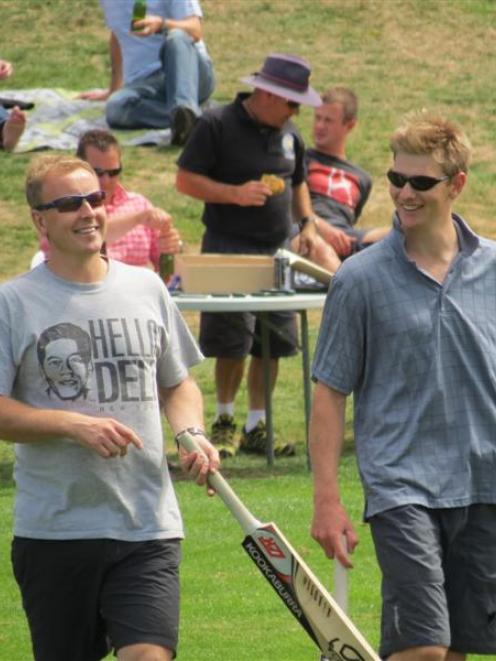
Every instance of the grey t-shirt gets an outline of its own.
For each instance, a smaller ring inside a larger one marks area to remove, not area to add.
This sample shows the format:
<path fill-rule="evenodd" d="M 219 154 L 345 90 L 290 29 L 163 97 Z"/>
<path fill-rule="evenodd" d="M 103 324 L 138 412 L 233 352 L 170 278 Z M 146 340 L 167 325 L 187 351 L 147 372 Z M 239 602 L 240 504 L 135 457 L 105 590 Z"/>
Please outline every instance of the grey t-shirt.
<path fill-rule="evenodd" d="M 49 441 L 16 444 L 15 479 L 17 485 L 14 535 L 42 539 L 110 538 L 131 541 L 183 537 L 182 522 L 166 463 L 157 385 L 169 387 L 180 383 L 188 375 L 188 368 L 203 359 L 199 349 L 161 280 L 150 271 L 110 260 L 108 274 L 101 283 L 79 284 L 57 278 L 45 264 L 0 286 L 0 393 L 37 408 L 73 410 L 93 416 L 113 417 L 132 428 L 145 444 L 141 451 L 130 445 L 124 458 L 105 459 L 68 438 L 57 438 Z"/>

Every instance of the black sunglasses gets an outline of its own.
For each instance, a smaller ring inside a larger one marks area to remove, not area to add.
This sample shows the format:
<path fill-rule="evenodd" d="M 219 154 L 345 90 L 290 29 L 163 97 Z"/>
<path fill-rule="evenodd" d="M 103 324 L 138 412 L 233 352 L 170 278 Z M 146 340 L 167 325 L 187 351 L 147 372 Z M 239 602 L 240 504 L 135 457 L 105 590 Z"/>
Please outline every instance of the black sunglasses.
<path fill-rule="evenodd" d="M 391 184 L 397 188 L 403 188 L 408 182 L 412 188 L 417 191 L 425 191 L 429 190 L 439 183 L 450 178 L 448 175 L 438 178 L 422 175 L 416 175 L 409 177 L 393 170 L 389 170 L 386 175 Z"/>
<path fill-rule="evenodd" d="M 291 109 L 294 110 L 298 109 L 300 107 L 300 103 L 286 99 L 285 101 L 287 106 Z"/>
<path fill-rule="evenodd" d="M 105 192 L 100 190 L 84 195 L 71 195 L 58 198 L 48 203 L 39 205 L 33 208 L 36 210 L 41 211 L 55 209 L 61 213 L 78 211 L 85 201 L 93 208 L 101 207 L 105 198 Z"/>
<path fill-rule="evenodd" d="M 117 167 L 119 168 L 111 169 L 103 169 L 95 167 L 93 168 L 95 172 L 98 177 L 103 177 L 105 174 L 112 178 L 118 176 L 122 171 L 122 166 Z"/>

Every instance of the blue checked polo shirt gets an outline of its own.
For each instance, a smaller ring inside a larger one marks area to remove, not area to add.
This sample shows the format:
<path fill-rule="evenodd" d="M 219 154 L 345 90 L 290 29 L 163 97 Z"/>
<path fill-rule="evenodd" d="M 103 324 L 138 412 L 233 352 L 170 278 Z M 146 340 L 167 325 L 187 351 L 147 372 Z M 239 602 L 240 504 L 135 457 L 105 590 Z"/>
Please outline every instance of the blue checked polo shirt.
<path fill-rule="evenodd" d="M 385 239 L 346 261 L 337 273 L 326 302 L 313 367 L 313 378 L 346 395 L 353 393 L 355 438 L 359 466 L 366 497 L 365 517 L 401 505 L 414 503 L 433 508 L 448 508 L 477 503 L 496 503 L 496 243 L 475 235 L 458 215 L 453 216 L 461 248 L 442 285 L 420 269 L 406 256 L 403 234 L 396 218 L 393 230 Z"/>

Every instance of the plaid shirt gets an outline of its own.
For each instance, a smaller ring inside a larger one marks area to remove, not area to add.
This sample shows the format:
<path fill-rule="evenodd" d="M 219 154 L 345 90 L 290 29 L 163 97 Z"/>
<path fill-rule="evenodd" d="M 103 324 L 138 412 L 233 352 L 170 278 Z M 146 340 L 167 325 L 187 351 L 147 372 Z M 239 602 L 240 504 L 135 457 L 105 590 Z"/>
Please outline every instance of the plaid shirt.
<path fill-rule="evenodd" d="M 142 266 L 147 266 L 151 263 L 156 271 L 158 271 L 160 254 L 158 242 L 159 232 L 139 223 L 119 239 L 106 245 L 106 254 L 111 258 L 131 265 Z M 132 214 L 150 209 L 153 205 L 142 195 L 127 191 L 119 184 L 112 198 L 111 202 L 105 205 L 109 221 L 112 222 L 112 215 L 127 213 Z M 49 242 L 43 237 L 40 242 L 40 248 L 44 253 L 47 259 L 49 255 Z"/>
<path fill-rule="evenodd" d="M 159 232 L 139 223 L 131 230 L 119 239 L 106 245 L 106 250 L 108 257 L 131 265 L 142 266 L 147 266 L 151 263 L 158 272 L 160 254 L 158 242 Z M 105 205 L 110 223 L 112 222 L 112 215 L 127 213 L 132 214 L 144 211 L 152 208 L 152 204 L 142 195 L 126 191 L 119 183 L 110 203 Z"/>

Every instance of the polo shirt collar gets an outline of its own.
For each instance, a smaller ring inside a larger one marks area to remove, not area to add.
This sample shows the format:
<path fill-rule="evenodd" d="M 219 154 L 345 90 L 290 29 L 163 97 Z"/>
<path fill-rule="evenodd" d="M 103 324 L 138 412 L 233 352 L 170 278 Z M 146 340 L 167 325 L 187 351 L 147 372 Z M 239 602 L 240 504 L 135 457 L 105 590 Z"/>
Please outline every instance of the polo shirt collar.
<path fill-rule="evenodd" d="M 460 248 L 460 252 L 467 256 L 472 254 L 480 245 L 480 238 L 468 225 L 464 219 L 460 215 L 453 213 L 452 217 L 458 237 Z M 393 232 L 390 233 L 391 240 L 391 244 L 394 250 L 400 252 L 404 255 L 406 254 L 404 249 L 405 239 L 397 213 L 395 212 L 393 216 Z"/>

